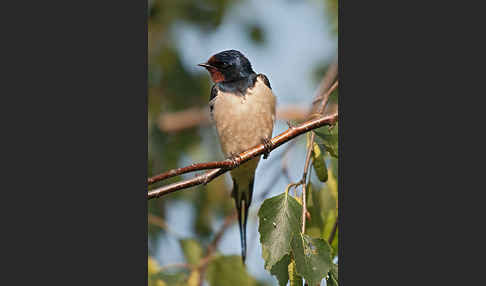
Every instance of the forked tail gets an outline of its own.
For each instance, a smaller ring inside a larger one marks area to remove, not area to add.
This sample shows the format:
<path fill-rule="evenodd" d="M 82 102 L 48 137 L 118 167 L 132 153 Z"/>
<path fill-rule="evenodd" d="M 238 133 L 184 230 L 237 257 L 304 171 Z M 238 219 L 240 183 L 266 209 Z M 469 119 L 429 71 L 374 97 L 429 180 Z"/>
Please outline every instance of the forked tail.
<path fill-rule="evenodd" d="M 233 179 L 233 196 L 235 200 L 236 209 L 237 209 L 239 228 L 240 232 L 241 248 L 241 254 L 243 262 L 245 264 L 246 254 L 246 228 L 248 216 L 248 210 L 251 203 L 253 188 L 254 179 L 252 178 L 249 184 L 248 188 L 239 188 L 238 184 Z"/>

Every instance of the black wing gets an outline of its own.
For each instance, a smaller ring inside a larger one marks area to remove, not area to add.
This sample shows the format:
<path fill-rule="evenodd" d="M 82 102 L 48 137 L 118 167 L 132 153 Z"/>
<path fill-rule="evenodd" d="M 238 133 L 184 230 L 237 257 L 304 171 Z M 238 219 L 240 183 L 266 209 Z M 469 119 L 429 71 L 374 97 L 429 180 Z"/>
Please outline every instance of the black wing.
<path fill-rule="evenodd" d="M 267 77 L 263 74 L 259 74 L 258 77 L 260 77 L 268 88 L 271 89 L 271 86 L 269 81 Z"/>
<path fill-rule="evenodd" d="M 210 111 L 212 114 L 213 110 L 214 100 L 217 95 L 218 91 L 217 86 L 216 88 L 216 84 L 214 84 L 211 90 L 211 93 L 209 103 Z"/>
<path fill-rule="evenodd" d="M 211 92 L 210 99 L 208 100 L 212 101 L 217 95 L 218 91 L 215 83 L 212 87 Z"/>

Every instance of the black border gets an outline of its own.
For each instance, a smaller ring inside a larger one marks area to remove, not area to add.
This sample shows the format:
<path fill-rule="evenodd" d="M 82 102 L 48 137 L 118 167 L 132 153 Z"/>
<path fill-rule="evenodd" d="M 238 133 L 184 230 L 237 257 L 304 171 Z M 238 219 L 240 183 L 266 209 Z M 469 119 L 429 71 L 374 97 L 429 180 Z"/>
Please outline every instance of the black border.
<path fill-rule="evenodd" d="M 18 149 L 8 148 L 9 153 L 15 157 L 10 166 L 22 165 L 15 173 L 22 175 L 5 194 L 15 194 L 15 198 L 3 200 L 13 207 L 8 218 L 16 228 L 4 232 L 14 237 L 13 242 L 4 242 L 12 252 L 12 258 L 7 275 L 12 275 L 13 284 L 38 284 L 44 282 L 55 285 L 147 285 L 147 28 L 147 1 L 84 1 L 67 4 L 43 3 L 39 5 L 24 2 L 21 7 L 5 10 L 12 14 L 19 11 L 9 28 L 14 36 L 11 40 L 5 39 L 5 43 L 13 43 L 18 51 L 7 55 L 15 62 L 9 74 L 19 74 L 21 78 L 12 91 L 4 94 L 19 101 L 20 108 L 13 113 L 8 122 L 18 133 L 13 137 Z"/>

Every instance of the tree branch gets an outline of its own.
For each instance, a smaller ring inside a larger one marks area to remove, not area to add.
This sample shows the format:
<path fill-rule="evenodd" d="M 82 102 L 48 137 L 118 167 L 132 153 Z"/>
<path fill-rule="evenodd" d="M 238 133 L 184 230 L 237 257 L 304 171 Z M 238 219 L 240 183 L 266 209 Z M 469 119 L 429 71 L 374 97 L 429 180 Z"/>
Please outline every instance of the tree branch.
<path fill-rule="evenodd" d="M 305 233 L 307 209 L 306 200 L 306 183 L 307 175 L 310 163 L 310 158 L 313 147 L 315 137 L 315 133 L 311 132 L 309 143 L 307 147 L 306 160 L 304 166 L 304 170 L 303 175 L 301 180 L 302 184 L 302 207 L 303 205 L 302 214 L 302 233 Z M 338 86 L 338 81 L 336 81 L 324 94 L 317 96 L 323 99 L 317 107 L 317 113 L 309 115 L 312 116 L 320 115 L 323 113 L 328 101 L 330 95 Z M 326 76 L 324 79 L 328 78 Z M 315 110 L 315 108 L 312 109 Z"/>
<path fill-rule="evenodd" d="M 190 166 L 170 171 L 154 177 L 160 177 L 167 178 L 170 176 L 177 175 L 198 170 L 208 169 L 210 167 L 221 166 L 195 178 L 186 180 L 161 187 L 148 192 L 148 200 L 166 195 L 175 191 L 202 184 L 206 184 L 215 178 L 251 159 L 266 152 L 264 144 L 260 144 L 235 156 L 234 160 L 228 160 L 217 162 L 194 164 Z M 294 138 L 311 130 L 327 125 L 332 125 L 338 120 L 338 112 L 331 115 L 310 120 L 299 125 L 290 128 L 284 132 L 276 136 L 271 139 L 271 146 L 270 151 L 278 147 Z M 153 183 L 157 181 L 153 177 L 148 180 Z"/>
<path fill-rule="evenodd" d="M 334 222 L 333 228 L 329 237 L 328 241 L 329 245 L 331 245 L 335 237 L 336 231 L 337 233 L 338 221 L 338 217 L 336 217 L 335 224 Z"/>

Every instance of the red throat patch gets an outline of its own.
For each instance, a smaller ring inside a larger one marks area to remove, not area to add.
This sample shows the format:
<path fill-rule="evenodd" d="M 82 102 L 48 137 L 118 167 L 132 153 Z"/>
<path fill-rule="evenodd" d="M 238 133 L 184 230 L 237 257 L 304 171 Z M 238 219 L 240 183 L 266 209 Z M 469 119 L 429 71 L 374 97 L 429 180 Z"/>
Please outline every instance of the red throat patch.
<path fill-rule="evenodd" d="M 210 73 L 212 80 L 216 83 L 224 81 L 224 75 L 219 71 L 215 68 L 209 68 L 208 70 Z"/>

